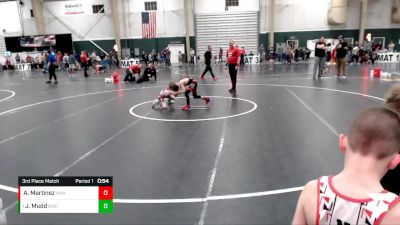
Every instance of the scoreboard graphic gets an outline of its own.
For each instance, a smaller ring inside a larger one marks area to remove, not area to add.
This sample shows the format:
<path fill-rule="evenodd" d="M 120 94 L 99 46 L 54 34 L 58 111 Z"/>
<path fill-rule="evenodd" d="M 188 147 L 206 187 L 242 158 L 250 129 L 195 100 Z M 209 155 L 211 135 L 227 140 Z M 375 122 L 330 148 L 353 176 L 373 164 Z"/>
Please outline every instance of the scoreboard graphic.
<path fill-rule="evenodd" d="M 113 181 L 112 177 L 18 177 L 18 213 L 94 213 L 107 214 L 113 212 Z"/>

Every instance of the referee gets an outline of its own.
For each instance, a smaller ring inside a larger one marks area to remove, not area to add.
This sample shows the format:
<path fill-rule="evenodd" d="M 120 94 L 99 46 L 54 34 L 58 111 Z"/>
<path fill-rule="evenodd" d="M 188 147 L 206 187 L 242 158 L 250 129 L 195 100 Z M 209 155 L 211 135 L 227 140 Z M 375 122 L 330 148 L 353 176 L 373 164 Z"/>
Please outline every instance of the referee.
<path fill-rule="evenodd" d="M 234 40 L 230 40 L 229 43 L 229 47 L 227 51 L 227 62 L 229 71 L 230 79 L 231 77 L 232 88 L 228 90 L 231 93 L 236 93 L 237 73 L 240 63 L 240 51 L 239 49 L 235 47 L 235 43 Z"/>

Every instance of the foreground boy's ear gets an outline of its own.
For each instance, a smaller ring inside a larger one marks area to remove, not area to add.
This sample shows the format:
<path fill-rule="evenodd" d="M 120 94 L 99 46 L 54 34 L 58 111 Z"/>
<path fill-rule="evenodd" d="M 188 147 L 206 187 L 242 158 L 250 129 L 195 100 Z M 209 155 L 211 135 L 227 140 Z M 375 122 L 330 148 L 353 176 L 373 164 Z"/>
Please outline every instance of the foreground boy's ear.
<path fill-rule="evenodd" d="M 339 148 L 342 153 L 345 153 L 347 149 L 347 144 L 348 140 L 346 135 L 342 134 L 340 134 L 339 137 Z"/>
<path fill-rule="evenodd" d="M 390 162 L 389 166 L 389 170 L 390 168 L 391 170 L 396 168 L 400 163 L 400 153 L 396 155 L 394 159 Z"/>

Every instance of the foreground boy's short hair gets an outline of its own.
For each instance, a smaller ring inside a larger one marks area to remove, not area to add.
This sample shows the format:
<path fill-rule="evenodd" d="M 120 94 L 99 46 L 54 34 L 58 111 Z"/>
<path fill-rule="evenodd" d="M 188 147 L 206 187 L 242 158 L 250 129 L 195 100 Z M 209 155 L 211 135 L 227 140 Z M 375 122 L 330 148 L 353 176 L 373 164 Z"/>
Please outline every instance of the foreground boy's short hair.
<path fill-rule="evenodd" d="M 398 112 L 400 112 L 400 84 L 396 84 L 391 88 L 385 98 L 385 104 L 392 109 Z"/>
<path fill-rule="evenodd" d="M 359 152 L 364 155 L 372 154 L 379 159 L 381 159 L 398 152 L 400 148 L 400 121 L 398 113 L 390 109 L 382 107 L 375 107 L 363 111 L 354 119 L 349 131 L 348 138 L 351 149 L 356 152 Z"/>

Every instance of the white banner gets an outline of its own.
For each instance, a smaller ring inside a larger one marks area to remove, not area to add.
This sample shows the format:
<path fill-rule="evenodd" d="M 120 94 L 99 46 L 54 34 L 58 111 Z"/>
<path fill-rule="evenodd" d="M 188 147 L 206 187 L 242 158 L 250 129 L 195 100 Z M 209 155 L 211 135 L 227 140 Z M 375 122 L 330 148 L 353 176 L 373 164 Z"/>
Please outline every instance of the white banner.
<path fill-rule="evenodd" d="M 245 56 L 244 59 L 244 63 L 247 64 L 259 64 L 261 60 L 259 56 L 257 55 L 253 55 L 255 56 Z"/>
<path fill-rule="evenodd" d="M 15 70 L 20 71 L 24 71 L 31 70 L 31 64 L 27 63 L 22 63 L 18 64 L 15 64 Z"/>
<path fill-rule="evenodd" d="M 127 68 L 132 65 L 136 64 L 140 64 L 140 60 L 138 59 L 133 58 L 131 59 L 125 60 L 121 60 L 121 68 Z"/>
<path fill-rule="evenodd" d="M 82 1 L 67 1 L 63 3 L 65 14 L 66 15 L 77 15 L 92 14 L 90 7 L 88 6 L 91 6 L 86 4 Z"/>
<path fill-rule="evenodd" d="M 93 13 L 93 1 L 83 0 L 75 0 L 73 1 L 44 1 L 43 3 L 47 9 L 48 10 L 53 14 L 59 16 L 65 16 L 84 15 L 92 15 L 96 13 Z"/>
<path fill-rule="evenodd" d="M 379 62 L 400 62 L 400 53 L 395 53 L 391 52 L 389 53 L 378 53 L 377 60 Z"/>
<path fill-rule="evenodd" d="M 85 12 L 83 6 L 83 4 L 81 3 L 64 3 L 65 14 L 68 15 L 80 14 L 84 14 Z"/>

